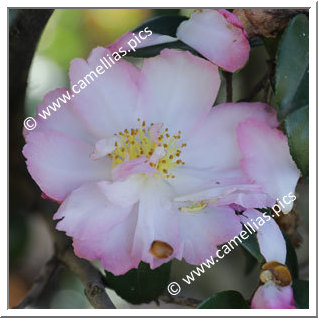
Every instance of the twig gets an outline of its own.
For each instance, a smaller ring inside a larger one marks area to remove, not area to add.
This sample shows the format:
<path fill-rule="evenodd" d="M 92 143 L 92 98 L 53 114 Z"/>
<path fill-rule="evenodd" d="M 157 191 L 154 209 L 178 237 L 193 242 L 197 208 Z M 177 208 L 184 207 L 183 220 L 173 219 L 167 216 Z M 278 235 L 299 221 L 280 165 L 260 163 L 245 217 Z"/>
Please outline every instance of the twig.
<path fill-rule="evenodd" d="M 296 8 L 288 9 L 279 9 L 275 8 L 271 9 L 262 9 L 257 8 L 253 9 L 235 9 L 233 12 L 239 19 L 242 23 L 250 39 L 256 36 L 269 37 L 276 37 L 286 26 L 291 18 L 299 13 L 303 13 L 308 14 L 308 9 L 294 9 Z"/>
<path fill-rule="evenodd" d="M 62 232 L 55 230 L 55 223 L 52 219 L 51 215 L 48 214 L 44 215 L 55 243 L 55 251 L 57 259 L 72 271 L 76 275 L 77 275 L 84 285 L 84 292 L 93 307 L 99 309 L 113 309 L 115 307 L 106 292 L 105 287 L 105 278 L 100 271 L 87 260 L 78 258 L 74 253 L 72 248 L 70 239 Z"/>
<path fill-rule="evenodd" d="M 59 265 L 59 262 L 55 256 L 48 261 L 42 269 L 39 275 L 36 279 L 31 289 L 28 293 L 26 297 L 22 300 L 20 304 L 14 307 L 14 309 L 22 309 L 27 307 L 28 306 L 33 304 L 40 296 L 46 287 L 48 283 L 56 271 Z"/>
<path fill-rule="evenodd" d="M 57 254 L 58 259 L 68 267 L 71 271 L 77 275 L 82 282 L 85 288 L 84 292 L 93 307 L 99 309 L 114 309 L 115 307 L 105 291 L 104 278 L 100 271 L 89 262 L 89 261 L 76 257 L 73 252 L 71 247 Z"/>
<path fill-rule="evenodd" d="M 159 297 L 159 301 L 160 300 L 167 303 L 171 303 L 179 305 L 184 306 L 195 308 L 196 308 L 199 303 L 201 303 L 201 301 L 192 298 L 178 297 L 175 296 L 173 297 L 169 295 L 163 295 Z"/>
<path fill-rule="evenodd" d="M 49 213 L 41 213 L 40 215 L 45 219 L 53 238 L 55 245 L 55 254 L 51 260 L 46 264 L 31 290 L 26 297 L 16 308 L 23 308 L 35 302 L 41 295 L 45 287 L 59 264 L 63 264 L 76 275 L 82 282 L 84 286 L 84 293 L 93 307 L 99 309 L 114 309 L 115 307 L 106 292 L 105 287 L 105 278 L 100 271 L 87 260 L 78 258 L 74 253 L 72 248 L 70 239 L 62 232 L 57 231 L 55 228 L 55 222 L 53 222 L 52 217 Z"/>

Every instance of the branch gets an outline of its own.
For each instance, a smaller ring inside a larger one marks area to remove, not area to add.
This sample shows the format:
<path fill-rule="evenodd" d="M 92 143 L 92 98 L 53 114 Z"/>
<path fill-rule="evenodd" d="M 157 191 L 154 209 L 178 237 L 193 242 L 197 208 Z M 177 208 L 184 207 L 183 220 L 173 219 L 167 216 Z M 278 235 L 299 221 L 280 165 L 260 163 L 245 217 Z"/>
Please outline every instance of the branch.
<path fill-rule="evenodd" d="M 14 309 L 22 309 L 36 302 L 37 299 L 39 298 L 46 287 L 48 283 L 53 276 L 57 269 L 59 265 L 59 263 L 56 257 L 52 257 L 45 265 L 42 269 L 39 275 L 36 279 L 31 289 L 28 293 L 26 297 L 22 300 L 20 304 L 14 307 Z"/>
<path fill-rule="evenodd" d="M 71 246 L 65 250 L 62 251 L 57 254 L 58 259 L 68 267 L 71 271 L 77 275 L 82 282 L 85 288 L 84 292 L 93 307 L 99 309 L 114 309 L 115 307 L 108 296 L 105 290 L 104 277 L 98 269 L 92 265 L 89 261 L 76 257 L 73 252 Z"/>
<path fill-rule="evenodd" d="M 169 295 L 163 295 L 159 297 L 159 301 L 160 300 L 167 303 L 171 303 L 183 306 L 187 306 L 189 307 L 196 308 L 199 303 L 201 303 L 202 302 L 196 299 L 181 297 L 177 297 L 175 296 L 173 297 Z"/>
<path fill-rule="evenodd" d="M 26 89 L 29 70 L 39 38 L 53 10 L 49 9 L 10 9 L 9 54 L 9 161 L 9 174 L 10 172 L 9 188 L 10 214 L 19 211 L 31 212 L 33 205 L 40 193 L 38 189 L 25 168 L 25 160 L 22 154 L 22 149 L 25 143 L 22 133 L 23 123 L 25 118 L 24 107 Z M 15 199 L 19 196 L 19 200 Z"/>
<path fill-rule="evenodd" d="M 308 14 L 308 9 L 278 9 L 236 9 L 232 12 L 239 18 L 248 34 L 248 38 L 252 38 L 256 36 L 271 37 L 276 37 L 286 26 L 291 18 L 300 13 Z"/>
<path fill-rule="evenodd" d="M 55 229 L 56 222 L 53 221 L 50 213 L 45 215 L 41 214 L 45 219 L 55 243 L 55 251 L 57 259 L 72 271 L 76 275 L 77 275 L 84 285 L 84 292 L 93 307 L 99 309 L 114 309 L 115 307 L 106 292 L 105 287 L 105 278 L 98 269 L 87 260 L 78 258 L 73 251 L 70 238 L 65 235 L 66 234 Z"/>

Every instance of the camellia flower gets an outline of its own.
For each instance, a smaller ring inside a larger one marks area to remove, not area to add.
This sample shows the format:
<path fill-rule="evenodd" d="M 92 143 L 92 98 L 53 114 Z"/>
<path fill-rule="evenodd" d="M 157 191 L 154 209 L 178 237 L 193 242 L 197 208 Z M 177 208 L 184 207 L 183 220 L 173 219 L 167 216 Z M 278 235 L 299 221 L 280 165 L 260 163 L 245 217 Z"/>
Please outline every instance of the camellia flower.
<path fill-rule="evenodd" d="M 262 267 L 260 275 L 260 280 L 263 284 L 256 290 L 251 303 L 251 307 L 254 309 L 295 309 L 293 290 L 291 286 L 292 282 L 291 274 L 285 264 L 286 258 L 286 245 L 285 240 L 279 228 L 274 219 L 271 218 L 265 221 L 257 230 L 257 236 L 261 253 L 265 257 L 266 263 Z M 264 218 L 262 213 L 252 209 L 247 209 L 242 216 L 242 223 L 245 223 L 250 220 L 257 220 L 257 218 Z"/>
<path fill-rule="evenodd" d="M 218 70 L 215 65 L 190 53 L 166 49 L 158 56 L 144 60 L 141 70 L 122 59 L 114 65 L 48 119 L 37 118 L 38 124 L 37 129 L 26 134 L 26 144 L 23 150 L 29 171 L 46 196 L 63 203 L 53 218 L 60 220 L 56 227 L 73 238 L 74 251 L 80 257 L 92 260 L 98 259 L 106 269 L 118 275 L 138 266 L 141 261 L 149 263 L 152 269 L 174 258 L 183 259 L 192 264 L 199 264 L 215 253 L 218 245 L 231 239 L 241 231 L 241 219 L 231 204 L 238 204 L 246 208 L 260 208 L 272 205 L 278 197 L 294 191 L 299 175 L 289 153 L 286 137 L 278 130 L 275 112 L 267 105 L 260 103 L 231 103 L 212 107 L 219 89 L 220 81 Z M 110 52 L 103 48 L 95 48 L 87 61 L 78 58 L 71 62 L 70 74 L 71 86 L 98 67 L 101 58 Z M 46 95 L 41 110 L 67 89 L 58 89 Z"/>
<path fill-rule="evenodd" d="M 236 15 L 224 9 L 205 9 L 203 10 L 197 10 L 191 15 L 190 19 L 182 22 L 177 29 L 177 38 L 165 35 L 153 34 L 138 44 L 139 48 L 180 40 L 192 47 L 203 56 L 226 71 L 234 72 L 243 67 L 249 58 L 250 47 L 246 32 L 242 24 Z M 121 47 L 126 50 L 130 48 L 128 44 L 129 40 L 134 38 L 132 32 L 128 32 L 111 45 L 109 46 L 109 50 L 116 51 Z"/>

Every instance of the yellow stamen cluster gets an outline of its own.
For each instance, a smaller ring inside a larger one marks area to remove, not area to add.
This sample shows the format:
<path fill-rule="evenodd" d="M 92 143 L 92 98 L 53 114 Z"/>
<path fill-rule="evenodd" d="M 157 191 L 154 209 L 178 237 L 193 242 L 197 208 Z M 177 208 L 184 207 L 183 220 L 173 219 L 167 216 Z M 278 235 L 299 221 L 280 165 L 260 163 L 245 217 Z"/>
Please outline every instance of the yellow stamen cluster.
<path fill-rule="evenodd" d="M 179 141 L 181 138 L 181 131 L 171 136 L 167 128 L 161 132 L 156 141 L 151 138 L 149 132 L 150 128 L 146 128 L 146 123 L 138 118 L 139 126 L 137 129 L 126 129 L 122 132 L 115 134 L 118 138 L 114 145 L 116 149 L 110 154 L 107 155 L 113 159 L 113 167 L 128 160 L 132 160 L 144 156 L 149 159 L 149 165 L 159 171 L 158 176 L 160 175 L 166 178 L 176 178 L 173 174 L 168 172 L 170 169 L 174 169 L 186 163 L 180 159 L 181 149 L 185 147 L 185 143 L 180 145 Z M 163 147 L 165 154 L 156 162 L 150 161 L 150 159 L 154 153 L 157 147 Z M 151 126 L 155 124 L 152 123 Z"/>

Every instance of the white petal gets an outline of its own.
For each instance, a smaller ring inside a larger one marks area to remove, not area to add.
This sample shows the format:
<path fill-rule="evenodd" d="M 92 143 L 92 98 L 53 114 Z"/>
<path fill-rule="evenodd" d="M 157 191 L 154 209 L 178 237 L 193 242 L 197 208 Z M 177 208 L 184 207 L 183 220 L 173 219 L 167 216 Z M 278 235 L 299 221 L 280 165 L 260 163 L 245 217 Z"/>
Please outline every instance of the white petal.
<path fill-rule="evenodd" d="M 269 127 L 263 123 L 256 120 L 249 119 L 238 126 L 238 139 L 240 148 L 243 154 L 242 167 L 249 178 L 262 186 L 264 191 L 270 195 L 273 199 L 282 199 L 290 193 L 294 193 L 300 174 L 290 154 L 286 136 L 280 131 L 274 128 Z M 289 212 L 293 205 L 291 201 L 290 204 L 282 207 L 282 212 Z"/>
<path fill-rule="evenodd" d="M 247 217 L 242 217 L 242 222 L 246 223 L 249 222 L 257 231 L 257 236 L 261 252 L 267 262 L 275 261 L 280 263 L 285 264 L 287 251 L 286 248 L 286 243 L 284 238 L 279 227 L 273 218 L 270 218 L 268 221 L 261 212 L 252 209 L 248 209 L 243 214 Z M 253 225 L 253 220 L 257 225 L 260 221 L 263 226 L 259 226 L 257 230 Z M 265 221 L 265 223 L 261 222 L 261 218 Z"/>
<path fill-rule="evenodd" d="M 115 146 L 115 142 L 119 140 L 119 138 L 114 136 L 112 137 L 111 137 L 99 140 L 95 145 L 94 151 L 91 153 L 90 157 L 92 160 L 96 160 L 101 158 L 112 152 L 116 147 Z"/>
<path fill-rule="evenodd" d="M 182 130 L 182 136 L 186 136 L 188 132 L 195 128 L 206 115 L 214 102 L 220 85 L 220 79 L 217 67 L 211 63 L 188 52 L 165 49 L 158 56 L 151 58 L 145 60 L 142 68 L 141 97 L 139 101 L 139 109 L 142 114 L 144 119 L 148 122 L 160 122 L 164 123 L 165 127 L 172 128 L 172 135 Z"/>

